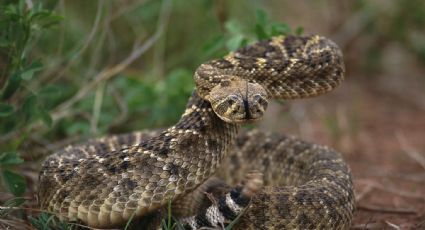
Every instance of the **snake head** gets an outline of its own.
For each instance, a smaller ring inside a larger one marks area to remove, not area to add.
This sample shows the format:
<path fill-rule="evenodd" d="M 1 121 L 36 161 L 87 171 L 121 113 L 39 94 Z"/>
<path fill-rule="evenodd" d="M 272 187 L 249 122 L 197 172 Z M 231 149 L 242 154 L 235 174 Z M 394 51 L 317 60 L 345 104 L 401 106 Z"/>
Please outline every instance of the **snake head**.
<path fill-rule="evenodd" d="M 247 123 L 254 122 L 262 118 L 268 104 L 268 95 L 265 89 L 260 84 L 246 81 L 244 80 L 235 80 L 234 78 L 231 80 L 224 80 L 214 87 L 210 91 L 206 98 L 211 104 L 214 111 L 223 121 L 231 123 Z"/>

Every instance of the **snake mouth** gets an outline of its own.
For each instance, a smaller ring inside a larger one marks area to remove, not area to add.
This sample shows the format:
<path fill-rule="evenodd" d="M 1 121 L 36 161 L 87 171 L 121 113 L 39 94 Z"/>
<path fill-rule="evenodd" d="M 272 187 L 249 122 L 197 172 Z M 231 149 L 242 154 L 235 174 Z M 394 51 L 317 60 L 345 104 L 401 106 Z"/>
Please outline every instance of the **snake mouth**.
<path fill-rule="evenodd" d="M 228 110 L 231 112 L 225 113 L 215 113 L 224 121 L 230 123 L 244 124 L 245 123 L 254 123 L 262 119 L 264 112 L 265 108 L 263 107 L 260 108 L 259 105 L 250 103 L 248 99 L 244 98 L 245 99 L 239 100 L 240 104 L 236 107 L 231 110 Z"/>
<path fill-rule="evenodd" d="M 263 117 L 252 118 L 254 117 L 252 117 L 248 119 L 244 118 L 238 119 L 231 119 L 225 116 L 224 116 L 217 114 L 216 114 L 220 119 L 228 123 L 241 124 L 249 124 L 258 122 Z"/>

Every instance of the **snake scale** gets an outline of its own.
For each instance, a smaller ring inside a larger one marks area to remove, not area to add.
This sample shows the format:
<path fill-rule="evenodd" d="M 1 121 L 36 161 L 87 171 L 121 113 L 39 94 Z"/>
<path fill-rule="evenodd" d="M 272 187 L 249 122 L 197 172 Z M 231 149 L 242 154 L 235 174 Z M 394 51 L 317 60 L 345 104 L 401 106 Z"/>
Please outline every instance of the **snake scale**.
<path fill-rule="evenodd" d="M 194 75 L 196 89 L 192 94 L 179 121 L 169 129 L 138 132 L 95 139 L 82 144 L 70 146 L 49 156 L 42 166 L 39 178 L 39 200 L 41 208 L 54 213 L 62 219 L 70 221 L 78 221 L 92 227 L 101 228 L 121 227 L 132 217 L 142 220 L 166 207 L 169 200 L 173 201 L 173 213 L 180 216 L 181 223 L 185 229 L 220 228 L 227 225 L 241 215 L 233 229 L 347 229 L 350 225 L 354 209 L 354 194 L 350 170 L 339 154 L 327 147 L 312 144 L 293 137 L 254 130 L 239 132 L 241 124 L 256 121 L 262 118 L 270 99 L 292 99 L 316 96 L 330 91 L 343 80 L 345 71 L 341 52 L 337 45 L 328 39 L 316 36 L 279 36 L 244 47 L 220 59 L 209 61 L 199 66 Z"/>

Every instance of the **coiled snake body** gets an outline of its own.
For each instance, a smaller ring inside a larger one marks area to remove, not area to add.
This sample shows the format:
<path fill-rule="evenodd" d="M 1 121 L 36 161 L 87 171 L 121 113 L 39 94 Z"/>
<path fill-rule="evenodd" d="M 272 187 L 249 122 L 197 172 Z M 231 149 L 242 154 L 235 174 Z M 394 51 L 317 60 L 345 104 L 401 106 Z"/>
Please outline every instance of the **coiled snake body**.
<path fill-rule="evenodd" d="M 190 98 L 185 111 L 178 123 L 163 131 L 148 131 L 96 139 L 80 145 L 71 146 L 48 157 L 42 167 L 39 183 L 39 198 L 41 207 L 55 213 L 63 219 L 82 222 L 93 227 L 105 227 L 122 226 L 132 217 L 141 218 L 164 207 L 170 199 L 174 202 L 173 212 L 180 213 L 182 225 L 187 229 L 205 227 L 218 228 L 227 224 L 243 212 L 235 227 L 239 229 L 309 229 L 313 228 L 346 229 L 350 224 L 354 207 L 353 188 L 349 169 L 339 155 L 326 147 L 311 144 L 292 137 L 255 131 L 239 133 L 240 124 L 260 120 L 267 107 L 268 99 L 272 98 L 289 99 L 311 97 L 330 91 L 343 80 L 344 67 L 340 50 L 332 41 L 319 36 L 279 36 L 241 49 L 222 58 L 202 64 L 195 73 L 196 90 Z M 214 174 L 238 186 L 232 187 L 217 179 L 210 179 Z M 257 170 L 258 174 L 243 180 L 243 175 L 250 175 L 251 170 Z M 205 192 L 211 192 L 215 198 L 206 200 Z"/>

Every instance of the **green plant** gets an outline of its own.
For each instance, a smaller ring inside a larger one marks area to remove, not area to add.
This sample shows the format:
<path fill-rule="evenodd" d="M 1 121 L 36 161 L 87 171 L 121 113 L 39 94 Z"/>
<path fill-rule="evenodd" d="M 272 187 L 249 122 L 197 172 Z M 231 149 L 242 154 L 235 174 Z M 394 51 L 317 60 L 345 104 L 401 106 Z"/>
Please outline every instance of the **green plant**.
<path fill-rule="evenodd" d="M 1 65 L 5 67 L 0 74 L 0 119 L 0 133 L 3 138 L 13 133 L 20 133 L 19 137 L 10 142 L 5 143 L 0 148 L 0 164 L 2 176 L 2 180 L 8 190 L 17 196 L 21 196 L 25 191 L 25 178 L 11 169 L 23 163 L 23 160 L 18 155 L 17 151 L 20 145 L 25 141 L 29 131 L 27 128 L 28 125 L 40 119 L 47 125 L 50 126 L 52 122 L 50 115 L 39 98 L 46 92 L 42 90 L 38 91 L 32 90 L 28 83 L 34 78 L 35 73 L 41 70 L 44 66 L 38 61 L 33 61 L 29 59 L 29 54 L 31 47 L 31 43 L 37 36 L 41 32 L 58 23 L 61 18 L 50 11 L 44 10 L 41 4 L 36 4 L 29 9 L 25 4 L 23 0 L 16 4 L 12 3 L 0 5 L 0 31 L 2 31 L 0 38 L 0 55 Z"/>
<path fill-rule="evenodd" d="M 26 184 L 25 178 L 21 175 L 11 170 L 11 168 L 24 162 L 23 161 L 19 156 L 18 156 L 16 152 L 3 152 L 0 156 L 0 165 L 3 183 L 4 183 L 6 187 L 10 192 L 16 196 L 21 196 L 25 192 Z"/>
<path fill-rule="evenodd" d="M 225 33 L 218 35 L 204 45 L 204 56 L 211 58 L 215 56 L 221 56 L 228 52 L 233 51 L 241 47 L 259 40 L 264 40 L 276 35 L 287 35 L 292 33 L 290 26 L 285 23 L 276 22 L 272 21 L 266 11 L 262 10 L 256 10 L 255 26 L 246 27 L 239 21 L 235 19 L 231 19 L 225 22 Z M 299 26 L 294 33 L 301 34 L 303 29 Z"/>
<path fill-rule="evenodd" d="M 43 212 L 36 217 L 29 217 L 29 221 L 31 225 L 35 228 L 39 230 L 69 230 L 74 229 L 73 226 L 65 222 L 61 221 L 55 216 L 54 215 Z"/>
<path fill-rule="evenodd" d="M 164 218 L 161 223 L 162 227 L 162 229 L 167 230 L 172 230 L 176 229 L 180 230 L 185 228 L 182 228 L 178 221 L 173 220 L 172 213 L 172 201 L 173 200 L 169 199 L 167 207 L 167 217 L 166 219 Z"/>

